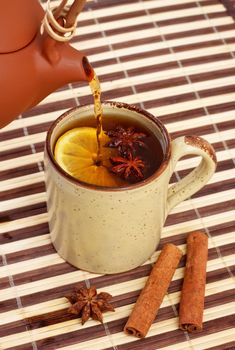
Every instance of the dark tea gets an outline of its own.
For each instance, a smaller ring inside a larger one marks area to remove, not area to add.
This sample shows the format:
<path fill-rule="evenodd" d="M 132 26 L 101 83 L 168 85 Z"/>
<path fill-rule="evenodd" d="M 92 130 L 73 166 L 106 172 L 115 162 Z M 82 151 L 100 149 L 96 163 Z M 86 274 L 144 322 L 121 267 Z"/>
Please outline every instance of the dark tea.
<path fill-rule="evenodd" d="M 82 182 L 99 186 L 112 187 L 124 187 L 145 180 L 155 172 L 161 164 L 163 159 L 163 151 L 160 143 L 155 135 L 141 124 L 125 117 L 103 115 L 102 105 L 100 97 L 101 93 L 99 81 L 95 73 L 90 82 L 90 86 L 94 99 L 94 115 L 76 122 L 76 125 L 61 136 L 57 141 L 54 152 L 56 161 L 69 174 Z"/>

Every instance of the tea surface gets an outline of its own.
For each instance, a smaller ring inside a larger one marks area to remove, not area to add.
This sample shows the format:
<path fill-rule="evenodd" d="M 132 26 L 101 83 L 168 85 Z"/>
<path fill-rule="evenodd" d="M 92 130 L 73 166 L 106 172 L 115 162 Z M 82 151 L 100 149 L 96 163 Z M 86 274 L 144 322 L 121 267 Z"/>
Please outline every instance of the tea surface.
<path fill-rule="evenodd" d="M 163 158 L 163 152 L 159 141 L 150 131 L 145 129 L 141 124 L 127 118 L 121 118 L 118 116 L 107 116 L 103 117 L 103 113 L 101 101 L 101 91 L 99 81 L 95 73 L 89 83 L 94 100 L 94 115 L 86 119 L 78 120 L 72 129 L 69 130 L 58 139 L 54 151 L 56 161 L 69 174 L 82 182 L 99 186 L 112 187 L 123 187 L 144 180 L 153 174 L 158 168 L 162 162 Z"/>
<path fill-rule="evenodd" d="M 153 174 L 158 169 L 162 162 L 163 158 L 163 151 L 159 140 L 148 130 L 138 123 L 134 123 L 126 118 L 121 118 L 115 115 L 111 117 L 107 116 L 103 117 L 103 129 L 100 139 L 100 157 L 98 160 L 97 132 L 96 125 L 96 121 L 93 116 L 77 121 L 73 129 L 69 130 L 59 138 L 56 144 L 55 151 L 55 158 L 64 170 L 74 177 L 84 182 L 100 186 L 117 187 L 123 187 L 147 178 Z M 112 138 L 107 135 L 118 127 L 121 127 L 126 130 L 130 127 L 134 129 L 136 133 L 142 133 L 146 135 L 144 139 L 144 146 L 135 145 L 135 156 L 140 158 L 146 164 L 142 170 L 144 176 L 139 179 L 133 176 L 128 179 L 119 176 L 111 171 L 113 163 L 109 160 L 120 156 L 116 147 L 108 147 L 108 144 L 112 142 Z M 67 138 L 70 133 L 71 139 Z"/>

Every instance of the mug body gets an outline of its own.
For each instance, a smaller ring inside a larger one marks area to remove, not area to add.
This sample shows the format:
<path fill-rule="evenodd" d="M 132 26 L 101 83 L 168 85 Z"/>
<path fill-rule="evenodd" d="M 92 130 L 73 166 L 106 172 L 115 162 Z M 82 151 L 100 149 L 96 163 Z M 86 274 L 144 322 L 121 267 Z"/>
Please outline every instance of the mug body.
<path fill-rule="evenodd" d="M 166 202 L 168 185 L 170 174 L 170 138 L 164 126 L 150 114 L 133 106 L 112 102 L 105 102 L 103 106 L 104 116 L 115 118 L 125 116 L 130 121 L 139 122 L 148 130 L 157 137 L 161 144 L 164 156 L 161 164 L 154 174 L 145 180 L 125 187 L 115 188 L 109 188 L 86 184 L 73 178 L 60 168 L 53 157 L 53 149 L 58 138 L 66 131 L 74 127 L 78 119 L 93 116 L 93 105 L 88 105 L 75 108 L 62 115 L 51 127 L 48 133 L 45 150 L 45 169 L 50 232 L 52 241 L 55 248 L 64 259 L 73 265 L 81 269 L 96 273 L 116 273 L 130 270 L 144 263 L 154 252 L 159 242 L 162 228 L 166 217 Z"/>

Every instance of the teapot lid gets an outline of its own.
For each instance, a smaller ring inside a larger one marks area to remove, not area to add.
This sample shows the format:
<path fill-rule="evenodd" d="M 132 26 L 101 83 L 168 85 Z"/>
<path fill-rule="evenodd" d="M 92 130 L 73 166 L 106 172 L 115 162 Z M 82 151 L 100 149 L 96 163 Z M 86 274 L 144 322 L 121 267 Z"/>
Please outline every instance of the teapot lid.
<path fill-rule="evenodd" d="M 40 24 L 44 14 L 44 12 L 41 6 L 37 0 L 9 0 L 5 1 L 1 4 L 0 25 L 0 31 L 1 35 L 0 46 L 0 53 L 8 53 L 16 51 L 28 45 L 33 39 L 40 28 Z"/>

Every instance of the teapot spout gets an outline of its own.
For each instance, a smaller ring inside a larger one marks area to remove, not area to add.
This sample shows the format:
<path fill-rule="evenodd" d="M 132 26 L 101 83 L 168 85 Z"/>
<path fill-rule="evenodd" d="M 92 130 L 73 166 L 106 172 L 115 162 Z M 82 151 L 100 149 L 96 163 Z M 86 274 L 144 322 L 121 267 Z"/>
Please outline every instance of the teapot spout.
<path fill-rule="evenodd" d="M 67 49 L 67 54 L 65 58 L 64 62 L 61 62 L 61 68 L 60 73 L 66 80 L 65 84 L 66 83 L 85 81 L 90 82 L 94 76 L 94 71 L 86 56 L 85 56 L 83 52 L 75 50 L 75 49 L 70 46 L 69 47 L 70 51 L 71 49 L 71 57 Z"/>
<path fill-rule="evenodd" d="M 94 75 L 94 71 L 87 58 L 83 52 L 79 51 L 74 48 L 68 43 L 64 43 L 58 42 L 46 35 L 44 38 L 42 53 L 46 60 L 50 65 L 50 69 L 52 68 L 53 75 L 53 79 L 56 89 L 56 85 L 63 85 L 67 83 L 83 81 L 91 81 Z"/>
<path fill-rule="evenodd" d="M 88 81 L 90 82 L 93 78 L 95 73 L 93 68 L 90 64 L 86 56 L 83 56 L 82 61 L 82 65 L 86 76 Z"/>
<path fill-rule="evenodd" d="M 87 81 L 87 82 L 91 81 L 94 75 L 94 71 L 92 67 L 84 53 L 75 49 L 68 43 L 64 43 L 56 41 L 49 36 L 47 34 L 43 39 L 42 52 L 46 63 L 44 66 L 44 70 L 50 91 L 45 91 L 45 85 L 44 86 L 44 92 L 45 96 L 62 86 L 66 84 L 74 82 Z"/>

